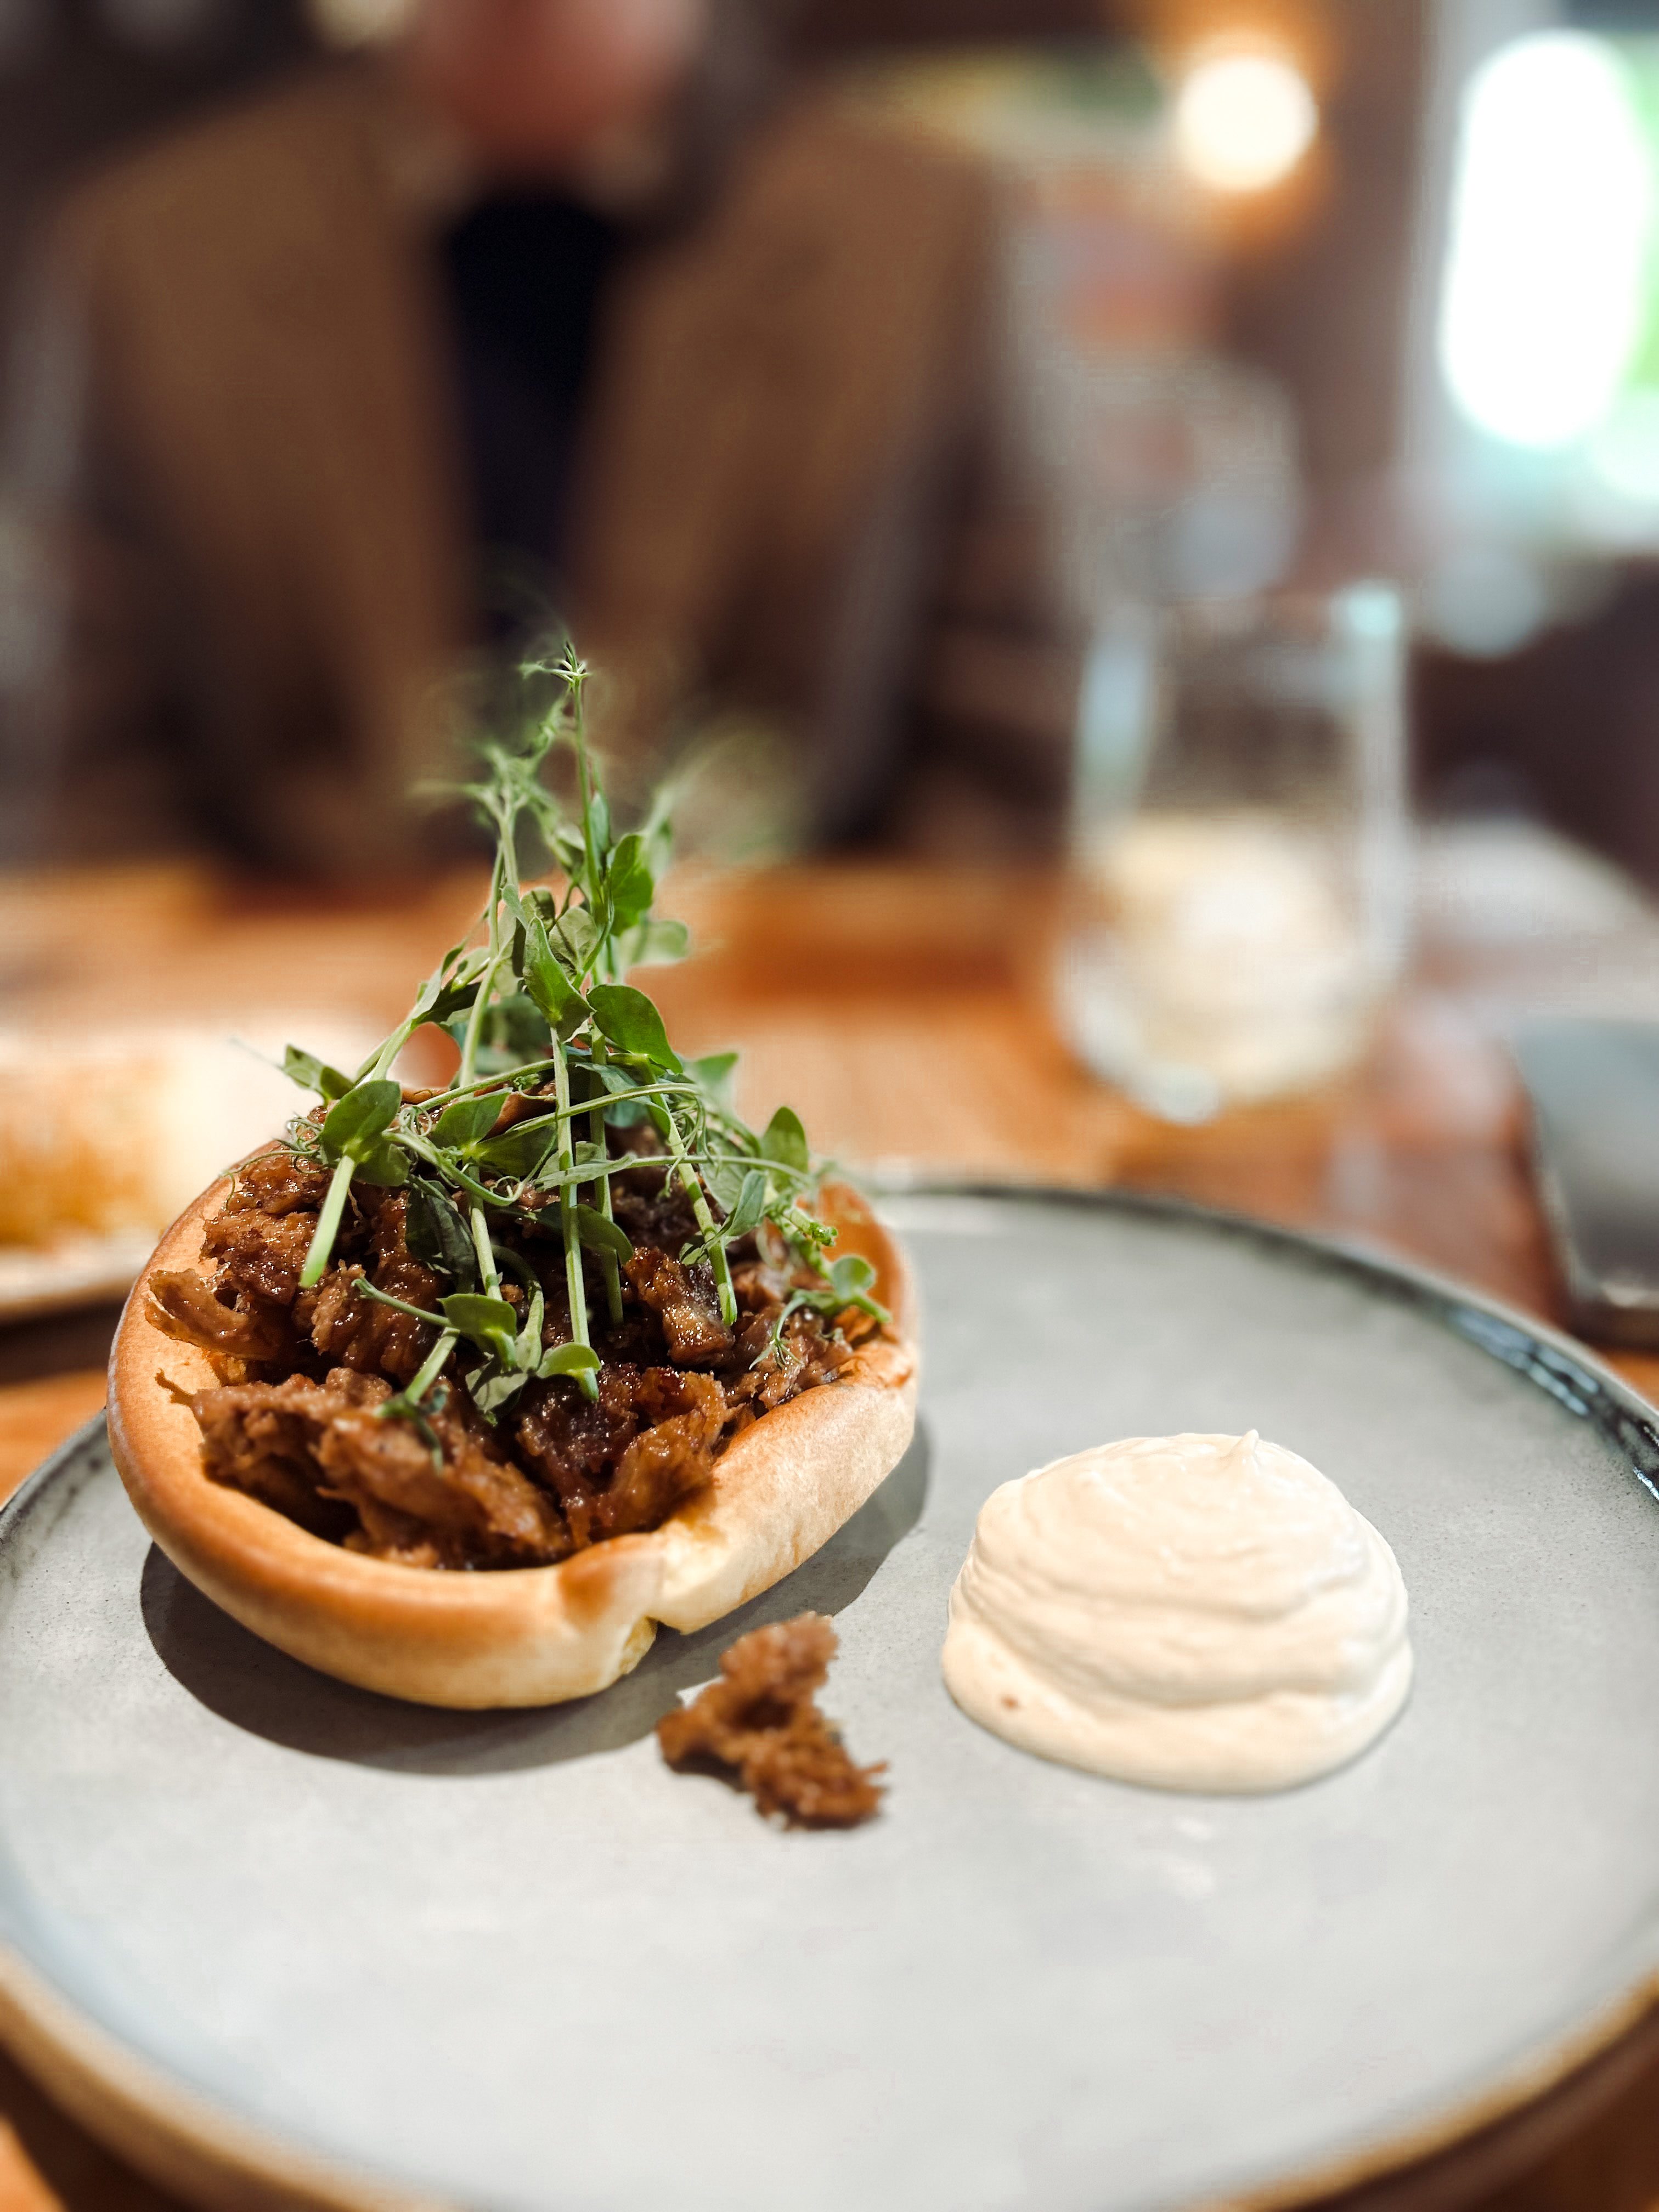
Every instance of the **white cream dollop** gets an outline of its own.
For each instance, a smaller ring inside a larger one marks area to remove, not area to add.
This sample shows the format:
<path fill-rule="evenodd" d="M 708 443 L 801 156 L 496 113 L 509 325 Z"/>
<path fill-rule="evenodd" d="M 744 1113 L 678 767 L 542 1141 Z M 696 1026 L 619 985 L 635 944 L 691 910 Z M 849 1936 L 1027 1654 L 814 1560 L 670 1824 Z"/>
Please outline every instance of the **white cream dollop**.
<path fill-rule="evenodd" d="M 1127 1439 L 1075 1454 L 1001 1486 L 987 1501 L 952 1595 L 942 1664 L 949 1692 L 969 1715 L 1011 1741 L 1041 1755 L 1139 1784 L 1213 1792 L 1265 1791 L 1304 1782 L 1352 1759 L 1379 1735 L 1403 1705 L 1413 1677 L 1405 1585 L 1390 1547 L 1330 1481 L 1303 1458 L 1250 1432 L 1243 1437 L 1205 1434 Z"/>

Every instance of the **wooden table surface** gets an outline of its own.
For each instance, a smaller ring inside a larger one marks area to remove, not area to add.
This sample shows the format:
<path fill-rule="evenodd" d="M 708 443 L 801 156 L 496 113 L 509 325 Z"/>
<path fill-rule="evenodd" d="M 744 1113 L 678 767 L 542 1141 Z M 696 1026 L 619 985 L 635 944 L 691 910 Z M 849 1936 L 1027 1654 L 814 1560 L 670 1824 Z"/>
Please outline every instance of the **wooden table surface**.
<path fill-rule="evenodd" d="M 1047 1006 L 1060 902 L 1052 880 L 1023 872 L 923 873 L 851 866 L 678 883 L 675 902 L 706 948 L 689 964 L 652 979 L 677 1042 L 690 1052 L 743 1046 L 739 1104 L 759 1120 L 781 1098 L 798 1107 L 819 1148 L 847 1159 L 1176 1191 L 1208 1203 L 1385 1243 L 1553 1319 L 1558 1297 L 1522 1153 L 1519 1100 L 1491 1012 L 1544 977 L 1560 1002 L 1563 948 L 1535 942 L 1480 950 L 1430 945 L 1363 1069 L 1315 1096 L 1183 1131 L 1157 1124 L 1088 1077 L 1066 1053 Z M 474 907 L 480 888 L 471 876 L 442 877 L 419 893 L 320 902 L 175 870 L 110 872 L 0 882 L 0 1016 L 53 1026 L 188 1017 L 235 1026 L 265 1013 L 318 1012 L 386 1028 Z M 1476 2202 L 1485 2212 L 1659 2212 L 1659 2022 L 1477 2152 L 1419 2176 L 1403 2198 L 1414 2212 Z M 0 1329 L 0 1498 L 103 1401 L 101 1365 L 114 1316 L 101 1312 Z M 160 2212 L 174 2202 L 112 2160 L 0 2057 L 0 2212 L 62 2203 L 78 2212 Z M 1613 1361 L 1649 1395 L 1659 1395 L 1659 1358 Z M 1594 942 L 1574 952 L 1592 979 L 1613 955 Z"/>

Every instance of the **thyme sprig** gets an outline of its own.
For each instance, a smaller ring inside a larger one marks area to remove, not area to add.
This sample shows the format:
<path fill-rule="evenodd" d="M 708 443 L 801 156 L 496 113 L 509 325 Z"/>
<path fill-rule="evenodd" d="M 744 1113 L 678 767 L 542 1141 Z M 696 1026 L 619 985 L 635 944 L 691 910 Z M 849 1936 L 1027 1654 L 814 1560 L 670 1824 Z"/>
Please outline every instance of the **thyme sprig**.
<path fill-rule="evenodd" d="M 783 1106 L 758 1134 L 732 1111 L 726 1094 L 735 1054 L 684 1062 L 672 1048 L 657 1006 L 624 978 L 635 965 L 682 957 L 688 945 L 684 925 L 655 915 L 654 898 L 672 846 L 667 805 L 659 799 L 640 828 L 617 831 L 587 738 L 583 708 L 588 671 L 568 648 L 556 661 L 532 664 L 526 676 L 554 679 L 554 701 L 516 745 L 487 744 L 479 777 L 460 788 L 495 835 L 489 896 L 478 921 L 423 982 L 408 1013 L 351 1075 L 290 1045 L 284 1069 L 328 1109 L 290 1124 L 289 1143 L 331 1172 L 300 1282 L 315 1286 L 332 1259 L 354 1184 L 407 1189 L 409 1249 L 455 1287 L 428 1311 L 354 1277 L 357 1294 L 404 1312 L 436 1332 L 416 1376 L 380 1411 L 414 1421 L 435 1450 L 428 1409 L 443 1405 L 439 1377 L 453 1358 L 476 1404 L 492 1419 L 532 1377 L 567 1376 L 593 1397 L 601 1359 L 593 1347 L 585 1255 L 594 1257 L 611 1324 L 622 1319 L 621 1273 L 633 1249 L 613 1213 L 611 1180 L 617 1174 L 653 1166 L 679 1184 L 696 1225 L 680 1257 L 708 1263 L 726 1326 L 738 1323 L 730 1248 L 768 1225 L 814 1287 L 793 1291 L 782 1318 L 805 1305 L 830 1316 L 852 1305 L 884 1322 L 863 1261 L 821 1261 L 836 1233 L 810 1211 L 819 1177 L 799 1116 Z M 544 1348 L 544 1285 L 503 1232 L 528 1227 L 558 1235 L 569 1310 L 569 1341 Z M 457 1074 L 440 1093 L 409 1101 L 390 1072 L 410 1039 L 426 1024 L 446 1029 L 459 1048 Z M 554 881 L 521 888 L 520 842 L 527 829 L 538 834 L 560 873 Z M 574 811 L 554 796 L 544 771 L 562 753 L 574 766 Z M 607 1131 L 647 1124 L 656 1149 L 611 1154 Z M 519 1304 L 503 1293 L 502 1275 L 516 1279 Z"/>

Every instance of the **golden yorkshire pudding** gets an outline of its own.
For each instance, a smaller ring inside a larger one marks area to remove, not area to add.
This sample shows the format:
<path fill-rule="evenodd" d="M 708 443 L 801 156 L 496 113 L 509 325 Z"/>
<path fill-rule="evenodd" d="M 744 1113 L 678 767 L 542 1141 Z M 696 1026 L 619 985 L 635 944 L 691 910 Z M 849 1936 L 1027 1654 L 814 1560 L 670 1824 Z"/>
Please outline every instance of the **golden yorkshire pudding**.
<path fill-rule="evenodd" d="M 863 1342 L 841 1375 L 778 1406 L 739 1433 L 714 1465 L 712 1480 L 653 1530 L 601 1540 L 556 1565 L 471 1572 L 405 1565 L 345 1549 L 204 1473 L 202 1434 L 185 1396 L 216 1382 L 206 1352 L 164 1334 L 149 1317 L 149 1285 L 156 1273 L 204 1265 L 204 1224 L 225 1202 L 226 1182 L 200 1197 L 167 1234 L 129 1297 L 113 1346 L 109 1373 L 109 1426 L 113 1456 L 136 1510 L 157 1545 L 191 1582 L 254 1634 L 318 1669 L 377 1692 L 457 1709 L 541 1705 L 594 1693 L 631 1670 L 650 1646 L 659 1622 L 684 1632 L 709 1624 L 780 1580 L 842 1527 L 900 1460 L 913 1434 L 916 1382 L 914 1290 L 902 1251 L 857 1194 L 843 1185 L 825 1185 L 818 1210 L 840 1230 L 837 1252 L 860 1252 L 876 1267 L 875 1291 L 892 1317 L 884 1332 Z"/>

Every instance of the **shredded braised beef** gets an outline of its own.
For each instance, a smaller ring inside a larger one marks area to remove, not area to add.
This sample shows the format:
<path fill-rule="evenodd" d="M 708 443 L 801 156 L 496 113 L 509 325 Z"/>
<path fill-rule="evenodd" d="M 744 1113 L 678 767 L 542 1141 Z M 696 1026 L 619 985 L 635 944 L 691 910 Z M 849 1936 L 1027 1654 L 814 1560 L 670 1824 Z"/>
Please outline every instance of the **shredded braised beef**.
<path fill-rule="evenodd" d="M 552 1563 L 602 1539 L 653 1528 L 708 1479 L 719 1451 L 760 1413 L 836 1376 L 853 1355 L 847 1340 L 811 1310 L 795 1310 L 778 1326 L 794 1281 L 748 1243 L 732 1246 L 739 1322 L 734 1332 L 721 1321 L 711 1270 L 674 1256 L 696 1231 L 685 1196 L 648 1167 L 615 1178 L 614 1212 L 636 1247 L 623 1273 L 623 1318 L 609 1328 L 599 1264 L 585 1261 L 599 1370 L 596 1401 L 567 1377 L 532 1381 L 491 1420 L 452 1370 L 412 1421 L 386 1405 L 434 1347 L 431 1325 L 359 1294 L 361 1280 L 429 1312 L 456 1285 L 408 1249 L 408 1194 L 356 1183 L 330 1267 L 314 1289 L 298 1285 L 328 1181 L 327 1169 L 283 1147 L 245 1164 L 204 1239 L 215 1273 L 163 1273 L 151 1279 L 151 1318 L 169 1334 L 206 1350 L 221 1382 L 190 1399 L 203 1431 L 205 1470 L 213 1480 L 245 1491 L 318 1534 L 382 1559 L 434 1568 L 501 1568 Z M 571 1336 L 556 1213 L 545 1228 L 522 1226 L 508 1240 L 544 1286 L 545 1346 Z M 515 1283 L 503 1293 L 522 1312 L 525 1290 Z"/>
<path fill-rule="evenodd" d="M 656 1729 L 664 1758 L 677 1771 L 714 1772 L 752 1795 L 763 1814 L 781 1814 L 789 1825 L 821 1827 L 854 1826 L 874 1816 L 884 1788 L 876 1779 L 885 1765 L 857 1766 L 815 1702 L 839 1643 L 836 1632 L 826 1616 L 807 1613 L 787 1622 L 755 1630 L 733 1644 L 721 1656 L 721 1676 L 688 1705 L 665 1717 Z"/>

